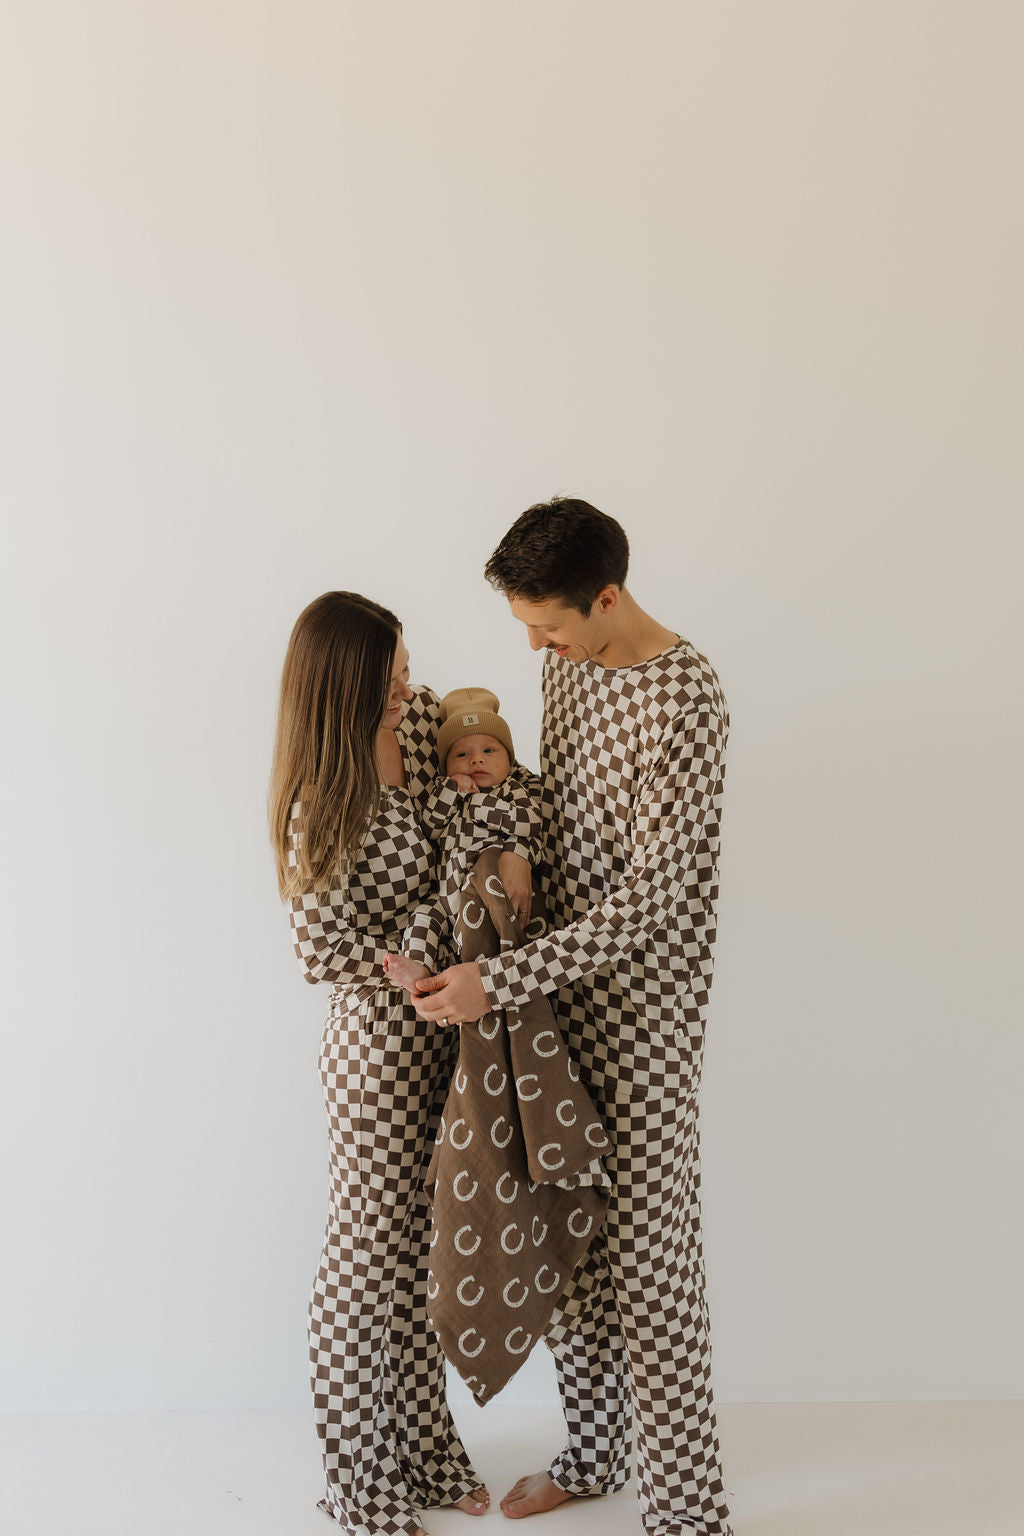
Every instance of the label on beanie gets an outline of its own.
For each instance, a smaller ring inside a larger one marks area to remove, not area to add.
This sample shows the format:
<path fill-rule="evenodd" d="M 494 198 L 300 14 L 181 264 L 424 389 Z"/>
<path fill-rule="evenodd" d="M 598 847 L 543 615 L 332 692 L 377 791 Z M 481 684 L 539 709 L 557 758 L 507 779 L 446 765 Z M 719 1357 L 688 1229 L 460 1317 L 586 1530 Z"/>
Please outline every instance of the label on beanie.
<path fill-rule="evenodd" d="M 475 714 L 471 714 L 462 716 L 462 723 L 464 726 L 477 725 L 479 722 L 479 715 Z"/>

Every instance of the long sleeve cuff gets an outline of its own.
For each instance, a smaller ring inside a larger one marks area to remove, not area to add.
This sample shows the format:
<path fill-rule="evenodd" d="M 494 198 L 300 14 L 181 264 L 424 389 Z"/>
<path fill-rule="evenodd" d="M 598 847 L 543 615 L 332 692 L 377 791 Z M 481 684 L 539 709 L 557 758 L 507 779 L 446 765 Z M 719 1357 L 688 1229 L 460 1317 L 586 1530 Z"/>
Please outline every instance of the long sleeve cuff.
<path fill-rule="evenodd" d="M 505 954 L 478 961 L 482 985 L 492 1009 L 522 1008 L 541 987 L 534 976 L 528 974 L 527 978 L 520 977 L 514 964 L 514 955 Z"/>

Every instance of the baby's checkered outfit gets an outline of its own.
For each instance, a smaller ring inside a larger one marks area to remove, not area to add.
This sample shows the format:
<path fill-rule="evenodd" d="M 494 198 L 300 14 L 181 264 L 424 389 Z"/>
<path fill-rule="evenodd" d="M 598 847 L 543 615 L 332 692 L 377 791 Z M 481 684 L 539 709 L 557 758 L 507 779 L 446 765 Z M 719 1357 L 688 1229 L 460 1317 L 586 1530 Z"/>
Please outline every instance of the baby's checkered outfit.
<path fill-rule="evenodd" d="M 539 778 L 517 763 L 498 785 L 464 795 L 448 777 L 438 776 L 425 799 L 420 822 L 436 846 L 440 864 L 439 892 L 435 900 L 417 908 L 403 941 L 403 953 L 435 971 L 441 946 L 450 939 L 459 914 L 462 892 L 482 851 L 495 847 L 517 854 L 536 868 L 540 857 L 542 822 Z"/>
<path fill-rule="evenodd" d="M 552 934 L 480 964 L 484 986 L 493 1007 L 519 1007 L 538 989 L 553 996 L 555 1012 L 584 1081 L 602 1114 L 613 1146 L 605 1161 L 614 1186 L 605 1230 L 589 1258 L 593 1288 L 573 1335 L 555 1356 L 570 1442 L 549 1469 L 556 1484 L 576 1494 L 606 1492 L 623 1486 L 628 1472 L 632 1415 L 637 1423 L 639 1497 L 647 1536 L 728 1536 L 730 1526 L 720 1467 L 710 1376 L 710 1348 L 701 1244 L 697 1104 L 716 927 L 717 871 L 728 712 L 718 680 L 708 661 L 683 639 L 666 652 L 634 666 L 612 669 L 546 654 L 541 760 Z"/>
<path fill-rule="evenodd" d="M 453 1502 L 480 1486 L 446 1408 L 444 1360 L 426 1311 L 430 1216 L 421 1182 L 432 1150 L 458 1047 L 458 1034 L 424 1022 L 381 974 L 385 952 L 395 952 L 413 912 L 434 890 L 435 853 L 420 824 L 421 801 L 433 777 L 438 701 L 427 689 L 416 689 L 396 732 L 405 762 L 407 789 L 389 788 L 344 888 L 293 899 L 291 915 L 296 951 L 307 980 L 335 982 L 319 1063 L 330 1126 L 330 1206 L 323 1255 L 311 1298 L 309 1339 L 315 1412 L 328 1482 L 323 1507 L 352 1536 L 402 1536 L 421 1527 L 417 1509 Z M 298 802 L 291 818 L 292 857 L 302 827 Z"/>

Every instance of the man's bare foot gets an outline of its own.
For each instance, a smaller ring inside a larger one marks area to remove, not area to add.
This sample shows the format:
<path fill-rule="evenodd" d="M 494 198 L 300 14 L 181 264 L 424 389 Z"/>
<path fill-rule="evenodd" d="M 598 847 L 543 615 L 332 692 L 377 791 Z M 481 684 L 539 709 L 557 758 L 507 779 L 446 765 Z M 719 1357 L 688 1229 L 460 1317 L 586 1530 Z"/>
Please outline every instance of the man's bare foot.
<path fill-rule="evenodd" d="M 411 992 L 416 981 L 427 977 L 430 973 L 426 966 L 402 955 L 389 953 L 383 962 L 383 969 L 392 982 L 407 991 Z"/>
<path fill-rule="evenodd" d="M 476 1516 L 486 1513 L 490 1502 L 489 1494 L 485 1486 L 481 1486 L 454 1502 L 451 1507 L 459 1509 L 468 1514 Z"/>
<path fill-rule="evenodd" d="M 555 1485 L 548 1472 L 540 1472 L 520 1479 L 501 1501 L 500 1507 L 506 1516 L 514 1519 L 551 1510 L 576 1496 Z"/>

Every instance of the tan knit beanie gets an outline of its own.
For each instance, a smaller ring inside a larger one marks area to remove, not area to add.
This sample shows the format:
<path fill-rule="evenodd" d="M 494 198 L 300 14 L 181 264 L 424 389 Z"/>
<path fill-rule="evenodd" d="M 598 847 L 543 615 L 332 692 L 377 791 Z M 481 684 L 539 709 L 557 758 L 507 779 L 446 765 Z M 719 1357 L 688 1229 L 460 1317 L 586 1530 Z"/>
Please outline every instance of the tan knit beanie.
<path fill-rule="evenodd" d="M 511 734 L 507 723 L 498 715 L 499 699 L 491 692 L 483 688 L 469 687 L 451 691 L 439 702 L 442 721 L 437 740 L 437 754 L 443 771 L 450 748 L 462 737 L 471 734 L 484 734 L 492 736 L 507 748 L 510 760 L 514 762 L 515 757 Z"/>

